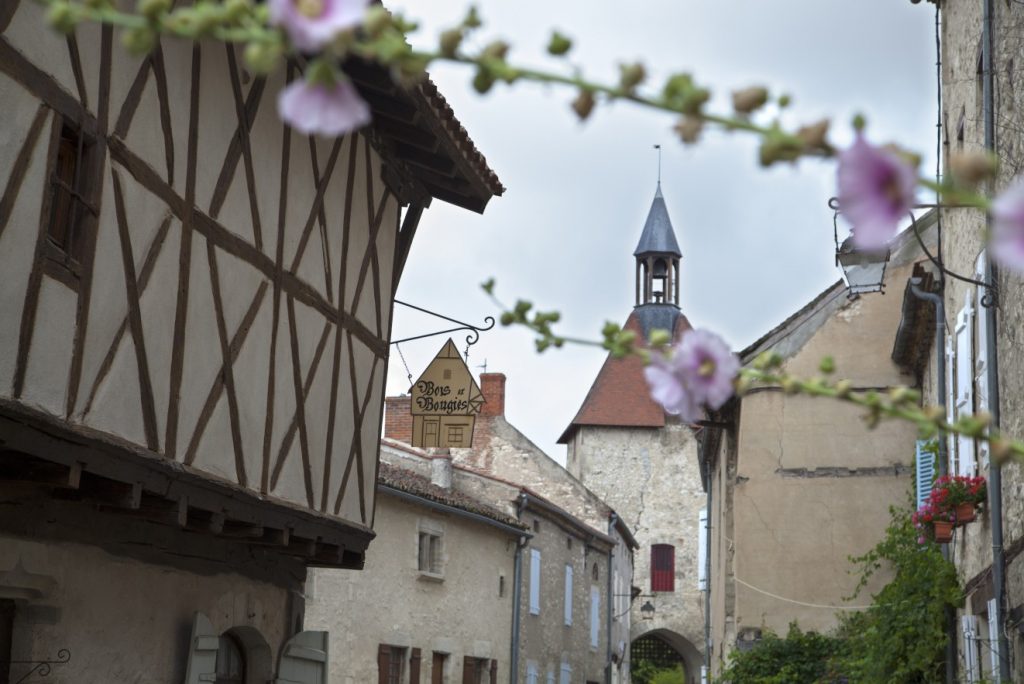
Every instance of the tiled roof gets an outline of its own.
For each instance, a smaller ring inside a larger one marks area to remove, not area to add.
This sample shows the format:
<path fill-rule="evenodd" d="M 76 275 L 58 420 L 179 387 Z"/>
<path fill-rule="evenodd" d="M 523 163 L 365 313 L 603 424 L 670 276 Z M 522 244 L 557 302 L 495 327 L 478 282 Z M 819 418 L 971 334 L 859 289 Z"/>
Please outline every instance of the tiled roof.
<path fill-rule="evenodd" d="M 568 443 L 575 426 L 639 427 L 659 428 L 665 426 L 665 412 L 651 397 L 649 389 L 643 374 L 644 363 L 640 358 L 633 356 L 618 359 L 609 355 L 597 376 L 577 415 L 559 438 L 558 443 Z M 675 320 L 674 339 L 678 340 L 691 327 L 685 316 L 679 313 Z M 642 334 L 639 310 L 644 307 L 639 307 L 630 314 L 624 328 Z"/>
<path fill-rule="evenodd" d="M 410 470 L 380 461 L 378 484 L 432 501 L 487 517 L 507 525 L 526 530 L 525 525 L 515 518 L 502 512 L 497 509 L 455 489 L 446 489 L 432 484 L 428 478 Z"/>

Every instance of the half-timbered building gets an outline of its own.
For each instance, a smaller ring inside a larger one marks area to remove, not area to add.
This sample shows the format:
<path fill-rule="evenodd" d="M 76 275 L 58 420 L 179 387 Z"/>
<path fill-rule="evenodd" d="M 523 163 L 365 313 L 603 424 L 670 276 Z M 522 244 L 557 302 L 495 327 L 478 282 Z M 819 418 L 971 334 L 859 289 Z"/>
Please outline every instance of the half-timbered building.
<path fill-rule="evenodd" d="M 84 24 L 67 37 L 46 28 L 41 5 L 27 0 L 4 0 L 0 6 L 0 489 L 0 681 L 53 659 L 51 682 L 193 682 L 322 681 L 327 639 L 301 630 L 304 573 L 308 565 L 359 569 L 372 535 L 376 478 L 393 297 L 420 216 L 433 197 L 478 212 L 503 188 L 431 82 L 400 88 L 373 64 L 346 64 L 346 69 L 374 111 L 372 126 L 338 139 L 306 138 L 283 125 L 276 114 L 276 93 L 299 72 L 293 65 L 265 79 L 246 72 L 236 48 L 165 39 L 145 58 L 124 53 L 112 28 Z"/>

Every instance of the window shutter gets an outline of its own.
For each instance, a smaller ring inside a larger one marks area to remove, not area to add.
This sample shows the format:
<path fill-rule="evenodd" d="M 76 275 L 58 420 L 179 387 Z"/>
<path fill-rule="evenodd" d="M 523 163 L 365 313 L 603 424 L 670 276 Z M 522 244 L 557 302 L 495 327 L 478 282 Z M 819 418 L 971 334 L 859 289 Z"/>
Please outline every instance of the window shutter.
<path fill-rule="evenodd" d="M 463 663 L 463 684 L 479 684 L 475 679 L 476 663 L 474 658 L 469 656 L 464 656 Z"/>
<path fill-rule="evenodd" d="M 599 641 L 600 613 L 600 592 L 597 586 L 592 585 L 590 593 L 590 644 L 592 648 L 597 648 Z"/>
<path fill-rule="evenodd" d="M 492 659 L 490 662 L 490 684 L 497 684 L 498 663 L 497 659 Z"/>
<path fill-rule="evenodd" d="M 202 613 L 197 612 L 194 616 L 190 642 L 190 649 L 185 680 L 186 684 L 197 684 L 216 681 L 216 660 L 219 643 L 219 636 L 209 619 Z"/>
<path fill-rule="evenodd" d="M 674 592 L 674 546 L 667 544 L 656 544 L 651 546 L 651 591 Z"/>
<path fill-rule="evenodd" d="M 571 680 L 572 670 L 571 665 L 567 663 L 562 663 L 560 673 L 560 684 L 571 684 Z"/>
<path fill-rule="evenodd" d="M 412 648 L 409 666 L 409 684 L 419 684 L 421 672 L 421 648 Z"/>
<path fill-rule="evenodd" d="M 989 599 L 987 603 L 987 617 L 989 636 L 989 645 L 991 673 L 991 678 L 995 684 L 1000 684 L 1000 673 L 999 632 L 1001 623 L 999 613 L 997 600 L 993 599 Z"/>
<path fill-rule="evenodd" d="M 304 631 L 293 636 L 284 645 L 278 667 L 278 674 L 275 684 L 328 684 L 329 648 L 329 634 L 325 631 Z"/>
<path fill-rule="evenodd" d="M 536 662 L 528 661 L 527 663 L 526 680 L 526 684 L 538 684 L 538 675 L 539 677 L 538 668 Z"/>
<path fill-rule="evenodd" d="M 984 306 L 983 301 L 986 290 L 980 287 L 976 287 L 977 333 L 978 348 L 975 357 L 975 382 L 977 399 L 976 403 L 978 412 L 985 412 L 989 411 L 988 398 L 988 364 L 987 351 L 988 329 L 988 319 L 992 314 L 990 308 Z M 989 447 L 988 442 L 982 440 L 977 442 L 977 452 L 980 469 L 984 471 L 989 469 Z M 976 264 L 975 276 L 977 280 L 984 281 L 986 266 L 986 253 L 984 249 L 979 255 Z"/>
<path fill-rule="evenodd" d="M 565 565 L 565 584 L 564 607 L 564 623 L 568 626 L 572 626 L 573 578 L 573 569 L 571 565 Z"/>
<path fill-rule="evenodd" d="M 956 417 L 971 415 L 973 411 L 973 382 L 974 378 L 973 359 L 973 314 L 972 299 L 969 294 L 965 306 L 957 313 L 956 330 L 956 360 L 955 373 L 956 393 L 955 397 Z M 957 474 L 971 476 L 975 474 L 974 439 L 958 434 L 958 467 Z"/>
<path fill-rule="evenodd" d="M 555 684 L 555 672 L 552 670 L 548 670 L 547 675 L 547 684 Z"/>
<path fill-rule="evenodd" d="M 964 651 L 964 666 L 965 681 L 969 684 L 974 684 L 980 682 L 980 673 L 978 651 L 976 639 L 976 616 L 972 615 L 963 615 L 961 618 L 961 623 Z"/>
<path fill-rule="evenodd" d="M 707 554 L 708 532 L 707 528 L 708 516 L 707 508 L 700 510 L 699 517 L 698 542 L 698 566 L 697 570 L 698 584 L 699 591 L 707 591 Z"/>
<path fill-rule="evenodd" d="M 946 379 L 947 395 L 945 401 L 947 422 L 951 423 L 955 422 L 956 391 L 954 370 L 956 363 L 956 354 L 953 335 L 947 334 L 946 345 Z M 947 472 L 953 474 L 958 474 L 957 459 L 957 441 L 953 433 L 946 436 L 948 457 Z"/>
<path fill-rule="evenodd" d="M 702 665 L 701 667 L 700 680 L 701 684 L 708 684 L 708 670 L 707 666 Z"/>
<path fill-rule="evenodd" d="M 935 477 L 935 463 L 936 457 L 934 453 L 925 449 L 928 441 L 918 440 L 916 444 L 915 466 L 916 474 L 916 495 L 917 508 L 921 507 L 926 501 L 932 490 Z"/>
<path fill-rule="evenodd" d="M 388 684 L 388 676 L 390 661 L 390 650 L 389 646 L 380 643 L 378 650 L 378 655 L 377 659 L 378 663 L 378 684 Z"/>
<path fill-rule="evenodd" d="M 531 548 L 530 569 L 529 602 L 530 614 L 539 615 L 540 611 L 540 584 L 541 554 L 539 550 Z"/>

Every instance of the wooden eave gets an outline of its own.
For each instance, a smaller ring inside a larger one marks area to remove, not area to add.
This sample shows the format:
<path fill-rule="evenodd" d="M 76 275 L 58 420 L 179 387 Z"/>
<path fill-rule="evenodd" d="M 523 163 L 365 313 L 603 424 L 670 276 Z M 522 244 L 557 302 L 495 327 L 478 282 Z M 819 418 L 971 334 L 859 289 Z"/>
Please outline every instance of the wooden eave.
<path fill-rule="evenodd" d="M 410 178 L 420 190 L 430 196 L 482 214 L 491 197 L 503 194 L 504 188 L 481 154 L 477 149 L 434 84 L 427 78 L 408 86 L 396 84 L 387 69 L 377 64 L 361 60 L 349 59 L 343 68 L 371 108 L 373 115 L 372 128 L 384 150 L 384 157 L 400 166 L 402 174 Z"/>
<path fill-rule="evenodd" d="M 140 447 L 85 427 L 70 424 L 10 400 L 0 400 L 0 491 L 37 490 L 55 498 L 97 508 L 112 515 L 128 515 L 179 528 L 185 532 L 229 539 L 294 557 L 311 566 L 351 569 L 362 569 L 366 548 L 376 534 L 365 526 L 292 505 L 214 477 Z"/>

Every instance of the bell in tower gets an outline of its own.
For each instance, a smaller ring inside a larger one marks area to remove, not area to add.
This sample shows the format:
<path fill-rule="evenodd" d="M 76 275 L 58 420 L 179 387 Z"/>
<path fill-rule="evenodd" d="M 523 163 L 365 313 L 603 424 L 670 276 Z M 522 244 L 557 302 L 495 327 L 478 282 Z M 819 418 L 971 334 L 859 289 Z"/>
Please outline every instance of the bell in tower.
<path fill-rule="evenodd" d="M 667 304 L 679 308 L 679 265 L 682 255 L 678 245 L 661 190 L 659 181 L 653 202 L 649 211 L 639 243 L 634 253 L 636 261 L 636 303 L 637 307 L 649 305 Z"/>

